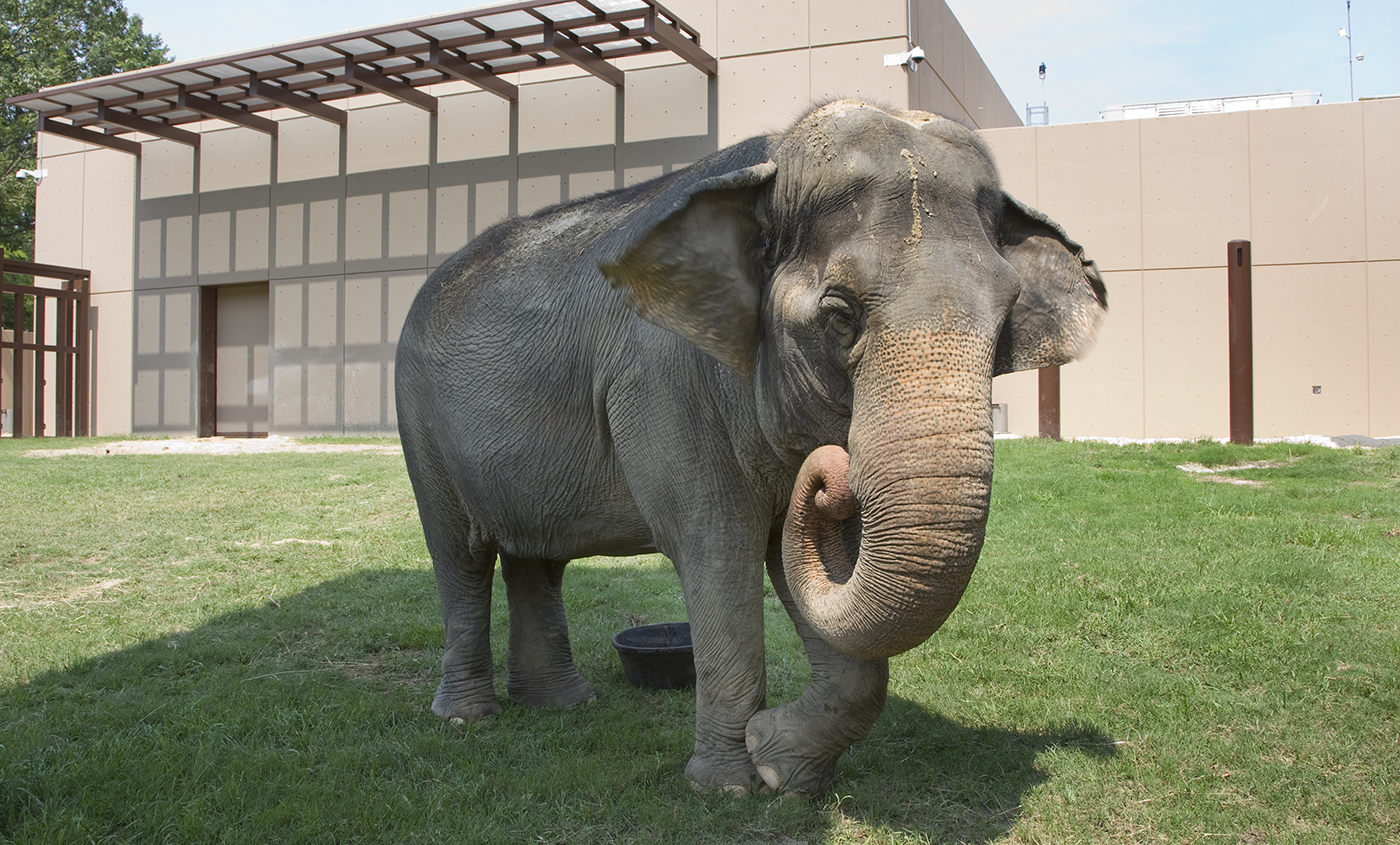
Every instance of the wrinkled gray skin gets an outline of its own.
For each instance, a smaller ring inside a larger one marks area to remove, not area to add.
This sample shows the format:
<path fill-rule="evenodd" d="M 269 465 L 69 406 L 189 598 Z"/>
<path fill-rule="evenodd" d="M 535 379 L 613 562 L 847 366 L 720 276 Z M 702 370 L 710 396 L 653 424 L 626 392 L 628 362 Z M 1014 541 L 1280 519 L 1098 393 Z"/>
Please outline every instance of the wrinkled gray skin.
<path fill-rule="evenodd" d="M 508 695 L 517 704 L 568 707 L 595 698 L 572 662 L 560 590 L 564 565 L 573 558 L 661 551 L 676 565 L 691 621 L 698 679 L 694 753 L 685 774 L 699 788 L 820 792 L 830 783 L 838 756 L 867 732 L 885 703 L 889 658 L 924 641 L 954 608 L 969 580 L 983 541 L 992 473 L 991 376 L 1066 361 L 1088 349 L 1105 309 L 1105 293 L 1092 264 L 1058 226 L 1003 194 L 988 151 L 968 129 L 924 112 L 892 114 L 862 103 L 838 102 L 816 109 L 783 135 L 750 139 L 658 180 L 509 220 L 468 245 L 429 279 L 410 311 L 397 352 L 397 403 L 403 446 L 440 592 L 446 635 L 443 677 L 432 708 L 443 719 L 479 720 L 501 711 L 494 692 L 488 621 L 493 564 L 499 554 L 509 602 Z M 764 562 L 813 664 L 813 683 L 797 701 L 766 710 L 762 602 Z"/>

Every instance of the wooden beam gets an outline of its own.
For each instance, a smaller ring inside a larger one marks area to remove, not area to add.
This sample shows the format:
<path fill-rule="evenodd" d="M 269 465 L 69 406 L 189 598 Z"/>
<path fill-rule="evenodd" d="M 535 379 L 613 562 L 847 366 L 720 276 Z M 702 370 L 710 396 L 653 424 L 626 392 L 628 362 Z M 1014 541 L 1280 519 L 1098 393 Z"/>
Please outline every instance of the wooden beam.
<path fill-rule="evenodd" d="M 311 97 L 289 91 L 275 84 L 254 79 L 249 82 L 248 91 L 250 96 L 257 97 L 287 108 L 342 126 L 347 125 L 348 115 L 344 110 L 331 106 Z"/>
<path fill-rule="evenodd" d="M 623 72 L 616 67 L 598 57 L 565 34 L 559 33 L 552 23 L 545 22 L 543 48 L 554 52 L 598 78 L 617 88 L 624 88 L 625 78 Z"/>
<path fill-rule="evenodd" d="M 274 137 L 278 135 L 278 122 L 217 101 L 211 98 L 187 93 L 182 89 L 177 96 L 177 106 L 182 109 L 193 111 L 206 117 L 217 119 L 245 127 Z"/>
<path fill-rule="evenodd" d="M 345 63 L 345 82 L 382 93 L 430 113 L 436 113 L 438 109 L 437 98 L 418 90 L 403 82 L 385 75 L 373 69 L 357 63 L 349 57 Z"/>
<path fill-rule="evenodd" d="M 137 156 L 141 155 L 142 145 L 136 141 L 52 120 L 41 114 L 38 118 L 38 131 L 44 132 L 84 143 L 100 146 Z"/>
<path fill-rule="evenodd" d="M 647 13 L 644 33 L 654 38 L 665 48 L 677 54 L 710 77 L 717 76 L 718 68 L 716 59 L 700 47 L 698 43 L 690 39 L 669 23 L 660 19 L 654 6 Z"/>
<path fill-rule="evenodd" d="M 519 92 L 517 86 L 489 72 L 479 69 L 471 63 L 453 56 L 434 44 L 430 49 L 429 66 L 451 76 L 471 83 L 487 91 L 512 102 L 519 101 Z"/>
<path fill-rule="evenodd" d="M 97 122 L 111 124 L 130 130 L 154 136 L 196 148 L 200 146 L 200 134 L 181 129 L 162 122 L 139 117 L 131 113 L 112 110 L 104 105 L 98 105 L 96 112 Z"/>

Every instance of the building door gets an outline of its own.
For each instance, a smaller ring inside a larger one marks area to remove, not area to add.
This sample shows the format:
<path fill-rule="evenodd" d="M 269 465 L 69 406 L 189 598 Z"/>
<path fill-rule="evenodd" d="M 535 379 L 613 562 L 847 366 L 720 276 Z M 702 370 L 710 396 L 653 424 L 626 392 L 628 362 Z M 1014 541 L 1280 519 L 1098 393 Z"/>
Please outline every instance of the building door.
<path fill-rule="evenodd" d="M 268 395 L 269 293 L 267 283 L 222 286 L 203 290 L 204 305 L 202 317 L 213 325 L 204 327 L 203 375 L 212 383 L 212 392 L 206 385 L 201 417 L 201 434 L 237 437 L 266 437 L 269 428 Z"/>

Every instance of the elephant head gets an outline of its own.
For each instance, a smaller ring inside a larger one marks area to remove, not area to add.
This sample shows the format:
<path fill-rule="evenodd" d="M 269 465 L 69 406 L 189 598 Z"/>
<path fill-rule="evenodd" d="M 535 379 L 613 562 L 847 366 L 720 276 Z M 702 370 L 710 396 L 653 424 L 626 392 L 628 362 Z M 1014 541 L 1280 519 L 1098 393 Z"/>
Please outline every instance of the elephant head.
<path fill-rule="evenodd" d="M 647 319 L 686 338 L 743 375 L 752 387 L 762 434 L 781 464 L 796 472 L 784 530 L 784 569 L 795 599 L 811 625 L 832 645 L 856 657 L 885 658 L 919 645 L 943 623 L 967 585 L 983 544 L 992 475 L 991 382 L 993 375 L 1066 362 L 1088 352 L 1106 309 L 1106 293 L 1094 265 L 1057 225 L 1004 193 L 989 152 L 971 130 L 922 111 L 895 113 L 844 100 L 818 108 L 781 136 L 764 139 L 768 159 L 701 180 L 666 200 L 659 218 L 628 227 L 620 247 L 600 268 Z"/>

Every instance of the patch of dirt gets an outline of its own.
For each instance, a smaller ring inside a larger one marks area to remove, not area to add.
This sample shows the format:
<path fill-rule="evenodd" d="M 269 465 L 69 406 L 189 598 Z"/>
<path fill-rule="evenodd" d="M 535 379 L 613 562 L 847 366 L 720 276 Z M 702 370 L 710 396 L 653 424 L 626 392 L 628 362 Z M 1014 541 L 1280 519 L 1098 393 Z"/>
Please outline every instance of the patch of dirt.
<path fill-rule="evenodd" d="M 192 437 L 157 440 L 134 440 L 66 449 L 33 449 L 24 453 L 25 457 L 46 458 L 78 456 L 194 454 L 207 455 L 236 455 L 287 452 L 363 452 L 402 455 L 402 448 L 397 444 L 347 444 L 303 443 L 290 438 L 274 435 L 264 438 L 230 438 L 222 437 L 196 438 Z"/>
<path fill-rule="evenodd" d="M 344 675 L 358 680 L 375 681 L 388 685 L 411 689 L 423 689 L 432 686 L 431 663 L 426 649 L 389 649 L 368 653 L 355 662 L 338 662 L 331 665 Z"/>
<path fill-rule="evenodd" d="M 1209 467 L 1193 462 L 1178 465 L 1178 469 L 1196 475 L 1198 481 L 1230 484 L 1249 487 L 1266 487 L 1263 481 L 1233 477 L 1226 474 L 1243 470 L 1268 469 L 1279 468 L 1287 464 L 1276 461 L 1255 461 L 1236 465 L 1217 467 Z"/>
<path fill-rule="evenodd" d="M 0 604 L 0 610 L 16 609 L 22 611 L 51 607 L 61 604 L 71 606 L 102 600 L 104 594 L 125 582 L 126 579 L 107 579 L 98 582 L 86 584 L 71 588 L 59 593 L 47 595 L 23 595 L 14 593 L 8 594 L 19 601 L 15 603 Z"/>

